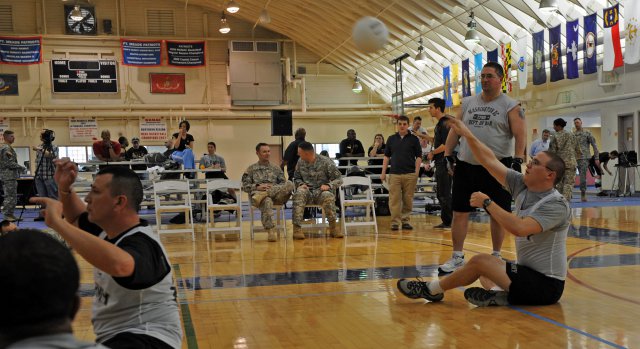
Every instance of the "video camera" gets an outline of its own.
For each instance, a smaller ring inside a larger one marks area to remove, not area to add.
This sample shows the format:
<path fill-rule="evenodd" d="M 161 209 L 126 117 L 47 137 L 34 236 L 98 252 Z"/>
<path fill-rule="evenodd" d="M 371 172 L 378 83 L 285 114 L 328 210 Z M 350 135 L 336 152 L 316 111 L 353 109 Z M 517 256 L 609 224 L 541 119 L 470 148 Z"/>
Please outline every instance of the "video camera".
<path fill-rule="evenodd" d="M 633 167 L 637 165 L 637 152 L 633 151 L 622 151 L 624 152 L 620 152 L 618 159 L 618 164 L 616 164 L 616 166 L 623 167 Z"/>
<path fill-rule="evenodd" d="M 54 140 L 55 140 L 55 133 L 54 131 L 49 129 L 46 129 L 42 131 L 41 136 L 42 140 L 45 145 L 51 145 Z"/>

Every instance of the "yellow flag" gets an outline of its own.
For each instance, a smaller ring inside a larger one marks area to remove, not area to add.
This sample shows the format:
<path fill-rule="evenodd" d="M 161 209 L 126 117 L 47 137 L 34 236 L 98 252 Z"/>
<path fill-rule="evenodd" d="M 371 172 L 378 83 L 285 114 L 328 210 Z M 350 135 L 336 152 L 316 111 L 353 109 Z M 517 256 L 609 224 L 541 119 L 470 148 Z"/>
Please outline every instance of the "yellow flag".
<path fill-rule="evenodd" d="M 459 64 L 455 63 L 457 64 L 452 64 L 451 68 L 452 70 L 451 74 L 452 78 L 451 77 L 452 87 L 452 97 L 453 105 L 456 106 L 460 105 L 460 99 L 459 92 L 458 92 L 460 84 L 459 77 Z"/>

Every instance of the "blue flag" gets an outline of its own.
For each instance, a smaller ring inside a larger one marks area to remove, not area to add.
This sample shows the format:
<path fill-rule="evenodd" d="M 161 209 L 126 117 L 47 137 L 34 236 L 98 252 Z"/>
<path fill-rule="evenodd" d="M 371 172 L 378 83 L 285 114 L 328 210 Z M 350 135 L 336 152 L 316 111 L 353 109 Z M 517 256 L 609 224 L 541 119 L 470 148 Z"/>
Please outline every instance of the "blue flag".
<path fill-rule="evenodd" d="M 498 62 L 498 48 L 497 48 L 492 51 L 488 51 L 487 54 L 487 62 Z"/>
<path fill-rule="evenodd" d="M 475 76 L 475 93 L 479 95 L 482 91 L 481 78 L 480 79 L 481 71 L 483 66 L 482 61 L 482 53 L 478 53 L 474 55 Z"/>
<path fill-rule="evenodd" d="M 453 105 L 453 101 L 451 93 L 450 71 L 450 67 L 448 66 L 443 68 L 443 78 L 444 94 L 443 92 L 446 107 L 452 107 Z"/>
<path fill-rule="evenodd" d="M 597 12 L 592 14 L 584 17 L 584 61 L 583 70 L 584 74 L 591 74 L 597 72 L 596 50 L 597 44 L 597 24 L 596 26 Z"/>
<path fill-rule="evenodd" d="M 544 53 L 544 30 L 533 34 L 533 84 L 538 85 L 546 83 L 546 78 L 545 62 Z"/>
<path fill-rule="evenodd" d="M 578 38 L 579 20 L 577 19 L 566 23 L 566 61 L 567 79 L 574 79 L 579 77 L 578 60 Z"/>
<path fill-rule="evenodd" d="M 469 60 L 468 58 L 462 61 L 462 87 L 463 97 L 471 96 L 470 79 Z"/>
<path fill-rule="evenodd" d="M 565 79 L 564 78 L 564 73 L 562 61 L 561 42 L 561 26 L 560 25 L 549 29 L 549 48 L 550 70 L 550 81 L 553 82 Z"/>

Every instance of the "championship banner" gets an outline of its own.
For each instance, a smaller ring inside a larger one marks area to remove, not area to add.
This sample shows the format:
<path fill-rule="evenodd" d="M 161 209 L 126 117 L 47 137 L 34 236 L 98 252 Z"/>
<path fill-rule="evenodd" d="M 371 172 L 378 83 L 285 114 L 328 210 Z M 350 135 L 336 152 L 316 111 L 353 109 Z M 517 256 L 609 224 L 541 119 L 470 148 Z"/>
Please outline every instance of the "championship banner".
<path fill-rule="evenodd" d="M 150 67 L 162 65 L 161 56 L 162 58 L 162 41 L 146 41 L 125 39 L 121 39 L 122 64 L 127 65 L 141 67 Z"/>
<path fill-rule="evenodd" d="M 596 23 L 597 15 L 596 13 L 583 17 L 584 29 L 584 56 L 583 73 L 588 74 L 597 73 L 597 57 L 596 53 L 597 41 L 597 27 Z"/>
<path fill-rule="evenodd" d="M 468 58 L 462 61 L 462 93 L 463 97 L 467 97 L 471 95 L 470 82 L 469 62 L 469 58 Z"/>
<path fill-rule="evenodd" d="M 444 88 L 443 97 L 444 95 L 445 105 L 447 107 L 452 107 L 453 105 L 452 97 L 451 93 L 450 72 L 450 67 L 448 66 L 443 68 L 443 79 L 444 85 L 443 83 Z"/>
<path fill-rule="evenodd" d="M 42 37 L 12 37 L 0 36 L 0 64 L 11 64 L 20 65 L 37 64 L 42 63 Z"/>
<path fill-rule="evenodd" d="M 542 31 L 533 34 L 533 84 L 538 85 L 546 83 L 546 75 L 544 53 L 544 30 L 540 30 Z"/>
<path fill-rule="evenodd" d="M 512 63 L 511 52 L 511 42 L 507 43 L 501 44 L 502 64 L 504 73 L 502 81 L 502 89 L 503 93 L 512 92 L 511 73 L 511 67 Z"/>
<path fill-rule="evenodd" d="M 566 61 L 567 79 L 574 79 L 579 77 L 578 60 L 578 38 L 579 20 L 577 19 L 573 21 L 568 21 L 566 24 Z"/>
<path fill-rule="evenodd" d="M 619 26 L 619 3 L 611 7 L 603 9 L 604 32 L 603 49 L 603 71 L 611 71 L 615 68 L 622 66 L 624 64 L 621 49 Z"/>
<path fill-rule="evenodd" d="M 498 48 L 495 49 L 487 52 L 487 62 L 498 62 Z"/>
<path fill-rule="evenodd" d="M 451 71 L 452 77 L 451 75 L 452 83 L 452 92 L 451 90 L 452 96 L 452 101 L 454 106 L 458 106 L 460 103 L 460 98 L 458 90 L 459 84 L 459 66 L 456 62 L 456 64 L 452 64 L 451 69 L 453 70 Z"/>
<path fill-rule="evenodd" d="M 561 42 L 561 24 L 553 28 L 549 28 L 549 45 L 550 67 L 550 81 L 552 82 L 559 81 L 564 79 L 564 73 L 562 61 Z"/>
<path fill-rule="evenodd" d="M 18 96 L 18 74 L 0 74 L 0 96 L 4 96 L 11 95 Z"/>
<path fill-rule="evenodd" d="M 96 118 L 78 119 L 80 118 L 69 118 L 69 134 L 71 142 L 93 142 L 99 139 L 98 128 L 97 122 Z"/>
<path fill-rule="evenodd" d="M 640 2 L 637 0 L 625 0 L 624 3 L 626 27 L 627 34 L 625 44 L 624 62 L 628 64 L 635 64 L 640 62 L 640 39 L 638 38 L 640 27 Z"/>
<path fill-rule="evenodd" d="M 4 142 L 4 140 L 3 135 L 6 130 L 10 129 L 10 123 L 9 118 L 6 118 L 0 117 L 0 142 Z"/>
<path fill-rule="evenodd" d="M 188 42 L 166 41 L 166 45 L 168 64 L 172 66 L 189 67 L 199 67 L 205 65 L 205 41 L 192 42 Z"/>
<path fill-rule="evenodd" d="M 518 53 L 517 68 L 517 77 L 519 85 L 520 90 L 526 89 L 528 80 L 528 67 L 526 57 L 527 59 L 527 36 L 523 36 L 517 40 L 516 44 Z"/>
<path fill-rule="evenodd" d="M 482 91 L 481 78 L 481 71 L 483 66 L 482 61 L 482 53 L 478 53 L 474 55 L 475 77 L 475 93 L 476 95 L 481 93 Z"/>
<path fill-rule="evenodd" d="M 141 141 L 164 141 L 168 140 L 167 125 L 164 117 L 141 117 L 139 123 L 140 127 L 139 133 Z"/>

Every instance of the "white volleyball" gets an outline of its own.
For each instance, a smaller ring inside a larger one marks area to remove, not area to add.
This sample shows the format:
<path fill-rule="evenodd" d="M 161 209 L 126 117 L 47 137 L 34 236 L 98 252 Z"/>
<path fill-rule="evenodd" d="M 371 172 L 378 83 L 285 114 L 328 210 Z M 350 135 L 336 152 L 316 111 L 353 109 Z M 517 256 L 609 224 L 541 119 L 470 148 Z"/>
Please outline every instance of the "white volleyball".
<path fill-rule="evenodd" d="M 362 18 L 355 23 L 352 33 L 352 37 L 355 44 L 359 49 L 365 52 L 374 52 L 384 47 L 384 46 L 388 41 L 389 33 L 385 24 L 377 18 L 368 16 Z"/>

